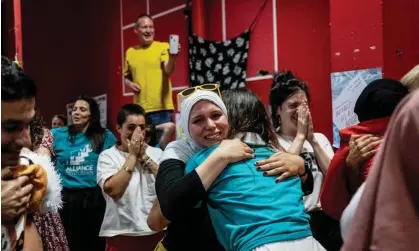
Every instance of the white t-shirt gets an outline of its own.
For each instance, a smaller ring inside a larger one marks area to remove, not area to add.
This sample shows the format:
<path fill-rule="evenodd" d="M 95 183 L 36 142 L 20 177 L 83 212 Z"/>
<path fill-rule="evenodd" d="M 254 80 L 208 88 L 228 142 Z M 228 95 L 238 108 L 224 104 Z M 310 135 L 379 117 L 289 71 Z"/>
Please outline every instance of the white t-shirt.
<path fill-rule="evenodd" d="M 320 200 L 319 200 L 321 189 L 324 179 L 324 175 L 318 165 L 314 152 L 313 148 L 310 143 L 306 140 L 303 144 L 301 154 L 305 155 L 305 159 L 310 159 L 312 162 L 311 173 L 312 171 L 314 184 L 313 191 L 310 195 L 304 196 L 304 200 L 305 208 L 306 212 L 308 212 L 321 209 Z M 326 136 L 320 133 L 314 133 L 315 138 L 319 144 L 330 158 L 332 159 L 334 155 L 333 149 L 331 145 Z M 278 136 L 279 143 L 284 150 L 288 150 L 291 146 L 294 138 L 282 136 Z"/>
<path fill-rule="evenodd" d="M 138 161 L 136 167 L 133 171 L 131 179 L 125 192 L 119 200 L 115 200 L 103 192 L 103 187 L 106 180 L 118 172 L 125 162 L 128 154 L 118 150 L 114 145 L 113 147 L 106 150 L 101 153 L 98 160 L 97 173 L 97 180 L 98 184 L 102 189 L 103 194 L 106 201 L 106 209 L 103 222 L 100 231 L 99 236 L 106 237 L 110 237 L 118 235 L 137 236 L 144 236 L 156 233 L 150 229 L 147 224 L 147 218 L 154 203 L 157 198 L 155 190 L 155 178 L 151 172 L 140 167 Z M 148 146 L 145 152 L 156 164 L 163 153 L 161 149 Z"/>
<path fill-rule="evenodd" d="M 359 204 L 363 193 L 365 188 L 365 181 L 359 188 L 355 194 L 352 198 L 349 204 L 344 211 L 341 217 L 340 222 L 341 235 L 344 241 L 348 238 L 349 232 Z"/>

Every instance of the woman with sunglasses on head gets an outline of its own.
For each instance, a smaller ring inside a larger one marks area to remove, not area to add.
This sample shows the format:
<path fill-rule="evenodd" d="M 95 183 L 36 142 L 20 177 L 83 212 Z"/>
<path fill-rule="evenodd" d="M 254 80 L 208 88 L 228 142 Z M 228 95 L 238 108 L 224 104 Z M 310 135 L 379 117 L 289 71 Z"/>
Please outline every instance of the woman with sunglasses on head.
<path fill-rule="evenodd" d="M 102 223 L 106 205 L 100 187 L 97 186 L 97 161 L 100 153 L 114 145 L 116 142 L 114 135 L 108 130 L 102 127 L 100 120 L 100 113 L 99 106 L 93 98 L 85 96 L 80 96 L 75 103 L 73 107 L 72 116 L 73 124 L 67 127 L 56 128 L 51 131 L 54 137 L 53 146 L 56 157 L 56 170 L 61 176 L 63 187 L 63 197 L 64 205 L 60 212 L 61 217 L 67 237 L 70 250 L 75 251 L 82 250 L 103 251 L 105 247 L 105 241 L 99 237 L 99 231 Z"/>
<path fill-rule="evenodd" d="M 313 235 L 327 250 L 338 250 L 341 245 L 341 241 L 338 222 L 325 215 L 321 209 L 320 200 L 320 191 L 331 160 L 334 154 L 333 150 L 329 141 L 323 134 L 314 132 L 313 124 L 309 106 L 310 97 L 307 85 L 303 82 L 295 77 L 289 70 L 275 75 L 270 93 L 270 101 L 272 109 L 272 120 L 275 128 L 277 128 L 277 135 L 280 146 L 289 153 L 300 155 L 308 161 L 312 163 L 310 172 L 313 174 L 314 182 L 314 188 L 312 193 L 304 197 L 305 209 L 310 214 L 311 218 L 310 222 Z"/>
<path fill-rule="evenodd" d="M 252 149 L 245 144 L 238 140 L 224 140 L 217 155 L 211 155 L 206 162 L 188 174 L 184 175 L 186 163 L 201 147 L 188 138 L 170 143 L 164 152 L 160 163 L 159 170 L 156 180 L 156 190 L 163 214 L 171 222 L 168 228 L 168 235 L 163 243 L 166 250 L 223 250 L 216 237 L 208 216 L 208 210 L 206 206 L 195 208 L 196 204 L 207 197 L 207 190 L 227 165 L 224 161 L 231 162 L 252 158 Z M 217 118 L 224 112 L 218 107 L 224 107 L 217 84 L 208 84 L 200 86 L 186 89 L 178 95 L 180 103 L 197 98 L 208 100 L 219 105 L 207 111 Z M 293 170 L 299 170 L 300 165 L 304 170 L 304 162 L 300 157 L 285 154 L 269 164 L 277 167 L 286 166 L 298 166 Z M 207 139 L 222 140 L 221 134 L 207 135 Z M 218 125 L 225 131 L 225 122 Z M 181 116 L 184 120 L 184 111 L 181 110 Z"/>
<path fill-rule="evenodd" d="M 120 134 L 120 142 L 116 145 L 102 152 L 99 157 L 98 164 L 97 180 L 98 184 L 103 190 L 107 205 L 105 215 L 99 235 L 106 238 L 106 251 L 130 251 L 138 250 L 138 246 L 144 251 L 153 251 L 155 246 L 164 236 L 163 232 L 158 233 L 150 229 L 147 224 L 147 219 L 154 203 L 157 199 L 155 191 L 155 176 L 157 173 L 157 161 L 160 157 L 162 153 L 161 149 L 147 145 L 146 132 L 148 126 L 146 122 L 146 114 L 143 108 L 136 104 L 126 104 L 119 110 L 117 118 L 117 129 Z"/>
<path fill-rule="evenodd" d="M 217 109 L 217 105 L 208 101 L 197 95 L 182 104 L 183 116 L 181 120 L 181 125 L 186 137 L 191 139 L 194 143 L 203 148 L 189 160 L 185 169 L 187 173 L 194 170 L 207 161 L 212 156 L 216 156 L 224 152 L 222 139 L 233 138 L 248 145 L 252 150 L 253 159 L 242 159 L 220 160 L 222 165 L 228 165 L 207 190 L 208 196 L 206 204 L 218 238 L 225 249 L 242 251 L 253 250 L 325 250 L 320 244 L 312 238 L 309 223 L 309 217 L 304 211 L 303 196 L 300 177 L 296 175 L 275 184 L 276 178 L 267 176 L 255 168 L 257 161 L 263 160 L 276 153 L 278 146 L 277 138 L 263 104 L 256 95 L 247 89 L 238 89 L 223 92 L 223 96 L 227 109 L 219 108 L 224 111 L 215 116 L 209 111 Z"/>

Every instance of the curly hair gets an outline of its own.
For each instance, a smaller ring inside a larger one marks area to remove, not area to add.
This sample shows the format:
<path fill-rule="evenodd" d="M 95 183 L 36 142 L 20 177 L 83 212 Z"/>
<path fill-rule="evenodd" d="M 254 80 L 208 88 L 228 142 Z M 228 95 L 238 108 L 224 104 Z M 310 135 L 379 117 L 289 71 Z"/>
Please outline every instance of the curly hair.
<path fill-rule="evenodd" d="M 271 117 L 274 127 L 277 128 L 280 124 L 280 119 L 277 115 L 278 108 L 292 95 L 300 91 L 304 92 L 309 102 L 310 100 L 310 96 L 308 88 L 305 82 L 299 79 L 298 79 L 291 71 L 287 70 L 274 75 L 273 81 L 269 95 L 269 97 L 271 108 Z"/>
<path fill-rule="evenodd" d="M 34 150 L 38 148 L 42 142 L 42 141 L 44 134 L 44 122 L 42 117 L 40 114 L 39 109 L 35 109 L 35 115 L 31 122 L 30 123 L 30 130 L 31 146 L 31 150 Z"/>

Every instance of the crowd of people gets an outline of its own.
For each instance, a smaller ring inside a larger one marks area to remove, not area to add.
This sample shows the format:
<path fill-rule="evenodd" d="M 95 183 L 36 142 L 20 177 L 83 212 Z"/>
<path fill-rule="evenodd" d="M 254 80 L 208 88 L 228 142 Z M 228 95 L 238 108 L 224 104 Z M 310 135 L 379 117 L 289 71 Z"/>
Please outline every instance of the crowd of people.
<path fill-rule="evenodd" d="M 375 80 L 366 87 L 358 98 L 354 110 L 360 123 L 340 131 L 340 148 L 335 152 L 326 136 L 316 131 L 310 111 L 310 93 L 307 84 L 288 70 L 274 75 L 269 95 L 271 115 L 257 95 L 247 88 L 221 91 L 215 82 L 187 88 L 178 94 L 183 139 L 174 140 L 173 105 L 170 76 L 175 69 L 176 55 L 170 55 L 167 43 L 154 41 L 153 19 L 147 15 L 140 15 L 134 25 L 140 44 L 127 50 L 124 73 L 125 84 L 135 92 L 134 102 L 120 107 L 117 117 L 116 134 L 101 126 L 99 106 L 92 97 L 81 95 L 75 101 L 69 126 L 65 116 L 57 115 L 52 118 L 51 130 L 47 129 L 35 101 L 37 90 L 35 82 L 15 63 L 2 56 L 2 167 L 1 197 L 2 250 L 119 251 L 235 250 L 239 251 L 384 250 L 415 250 L 419 244 L 419 209 L 417 152 L 419 135 L 419 64 L 400 80 L 388 79 Z"/>

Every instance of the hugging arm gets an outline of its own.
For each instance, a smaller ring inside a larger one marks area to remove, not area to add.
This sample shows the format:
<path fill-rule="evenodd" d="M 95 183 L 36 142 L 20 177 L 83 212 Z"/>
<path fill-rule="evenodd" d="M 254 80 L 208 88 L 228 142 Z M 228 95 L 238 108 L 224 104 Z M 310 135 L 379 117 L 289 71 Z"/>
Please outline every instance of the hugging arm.
<path fill-rule="evenodd" d="M 237 138 L 232 140 L 224 140 L 210 155 L 205 161 L 194 170 L 185 175 L 185 170 L 186 164 L 180 160 L 174 159 L 168 159 L 163 161 L 160 165 L 156 180 L 156 190 L 162 212 L 165 217 L 170 221 L 186 214 L 186 211 L 195 207 L 195 205 L 206 198 L 207 192 L 211 185 L 228 164 L 246 159 L 253 158 L 253 150 Z"/>

